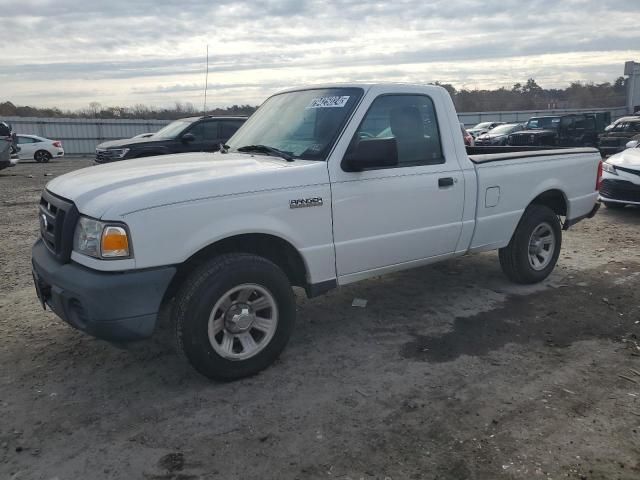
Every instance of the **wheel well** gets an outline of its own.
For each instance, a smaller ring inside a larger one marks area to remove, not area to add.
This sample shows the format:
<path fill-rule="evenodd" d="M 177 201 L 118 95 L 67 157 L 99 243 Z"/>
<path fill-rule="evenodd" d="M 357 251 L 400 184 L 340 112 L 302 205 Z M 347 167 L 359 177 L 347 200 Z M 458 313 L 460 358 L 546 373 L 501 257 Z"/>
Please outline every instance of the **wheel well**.
<path fill-rule="evenodd" d="M 537 196 L 530 204 L 544 205 L 553 210 L 556 215 L 563 216 L 567 216 L 567 204 L 566 199 L 563 193 L 559 190 L 549 190 Z"/>
<path fill-rule="evenodd" d="M 40 152 L 43 152 L 50 156 L 51 156 L 51 153 L 45 149 L 41 148 L 34 152 L 34 156 Z"/>
<path fill-rule="evenodd" d="M 165 300 L 172 298 L 188 274 L 204 261 L 218 255 L 232 253 L 245 253 L 254 254 L 266 258 L 280 267 L 284 272 L 293 286 L 306 287 L 307 285 L 305 264 L 300 254 L 295 247 L 285 240 L 269 234 L 243 234 L 221 240 L 202 249 L 193 255 L 189 259 L 179 266 L 177 272 L 167 290 Z"/>

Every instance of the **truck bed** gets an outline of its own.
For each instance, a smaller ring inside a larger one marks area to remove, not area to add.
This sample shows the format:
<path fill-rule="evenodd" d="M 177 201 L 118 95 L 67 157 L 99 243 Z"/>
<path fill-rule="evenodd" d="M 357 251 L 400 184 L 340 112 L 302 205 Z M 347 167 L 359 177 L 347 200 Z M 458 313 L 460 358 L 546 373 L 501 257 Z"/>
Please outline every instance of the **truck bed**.
<path fill-rule="evenodd" d="M 466 147 L 467 153 L 471 161 L 476 164 L 491 162 L 503 161 L 528 157 L 542 157 L 558 155 L 573 155 L 598 152 L 596 148 L 586 148 L 535 146 L 531 147 L 523 146 L 475 146 L 473 147 Z"/>

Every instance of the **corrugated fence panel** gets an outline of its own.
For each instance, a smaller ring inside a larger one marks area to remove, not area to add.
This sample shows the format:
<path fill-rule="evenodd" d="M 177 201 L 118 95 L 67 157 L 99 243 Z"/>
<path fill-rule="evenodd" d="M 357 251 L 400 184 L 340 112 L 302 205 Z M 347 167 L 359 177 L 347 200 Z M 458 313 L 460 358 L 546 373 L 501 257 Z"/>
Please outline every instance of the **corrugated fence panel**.
<path fill-rule="evenodd" d="M 6 117 L 0 119 L 12 123 L 16 133 L 33 134 L 62 141 L 67 154 L 93 154 L 97 145 L 105 141 L 132 137 L 142 133 L 155 132 L 170 122 L 167 120 L 97 119 L 12 117 Z M 614 108 L 576 109 L 563 109 L 520 111 L 468 112 L 458 114 L 459 120 L 467 126 L 472 126 L 484 121 L 523 122 L 534 116 L 587 112 L 597 112 L 610 111 L 612 120 L 626 115 L 626 107 Z"/>
<path fill-rule="evenodd" d="M 11 117 L 5 117 L 0 120 L 6 121 L 12 124 L 16 133 L 33 134 L 56 140 L 62 141 L 67 154 L 93 154 L 97 145 L 105 141 L 132 137 L 142 133 L 155 132 L 167 124 L 169 120 L 144 120 L 88 119 L 56 118 Z"/>

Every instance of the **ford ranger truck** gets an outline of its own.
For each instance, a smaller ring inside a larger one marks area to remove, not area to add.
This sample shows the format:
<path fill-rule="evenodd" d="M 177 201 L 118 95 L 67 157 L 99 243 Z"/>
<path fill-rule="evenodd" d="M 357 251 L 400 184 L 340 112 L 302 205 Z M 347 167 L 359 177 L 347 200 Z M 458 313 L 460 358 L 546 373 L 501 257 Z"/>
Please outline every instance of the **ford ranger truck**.
<path fill-rule="evenodd" d="M 197 152 L 112 163 L 78 170 L 51 180 L 43 191 L 39 206 L 40 236 L 32 250 L 33 275 L 39 300 L 72 326 L 96 337 L 117 342 L 148 338 L 156 331 L 159 310 L 167 305 L 176 334 L 177 346 L 199 372 L 211 378 L 229 380 L 251 375 L 270 365 L 283 350 L 295 325 L 296 305 L 292 287 L 304 288 L 309 298 L 360 280 L 478 252 L 498 250 L 501 267 L 511 281 L 528 284 L 542 281 L 552 272 L 560 254 L 562 230 L 596 213 L 601 168 L 599 151 L 591 148 L 527 151 L 491 148 L 494 153 L 468 155 L 450 95 L 441 86 L 367 85 L 309 87 L 284 91 L 268 98 L 218 153 Z"/>

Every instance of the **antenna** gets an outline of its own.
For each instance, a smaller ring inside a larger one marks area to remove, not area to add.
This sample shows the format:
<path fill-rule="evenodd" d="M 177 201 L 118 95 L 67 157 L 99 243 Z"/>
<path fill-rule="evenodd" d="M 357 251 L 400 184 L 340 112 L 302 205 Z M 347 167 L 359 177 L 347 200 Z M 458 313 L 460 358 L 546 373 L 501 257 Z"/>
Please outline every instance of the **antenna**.
<path fill-rule="evenodd" d="M 207 43 L 206 50 L 206 71 L 205 78 L 204 97 L 203 116 L 206 116 L 207 99 L 208 77 L 209 60 L 208 49 L 208 45 Z"/>

